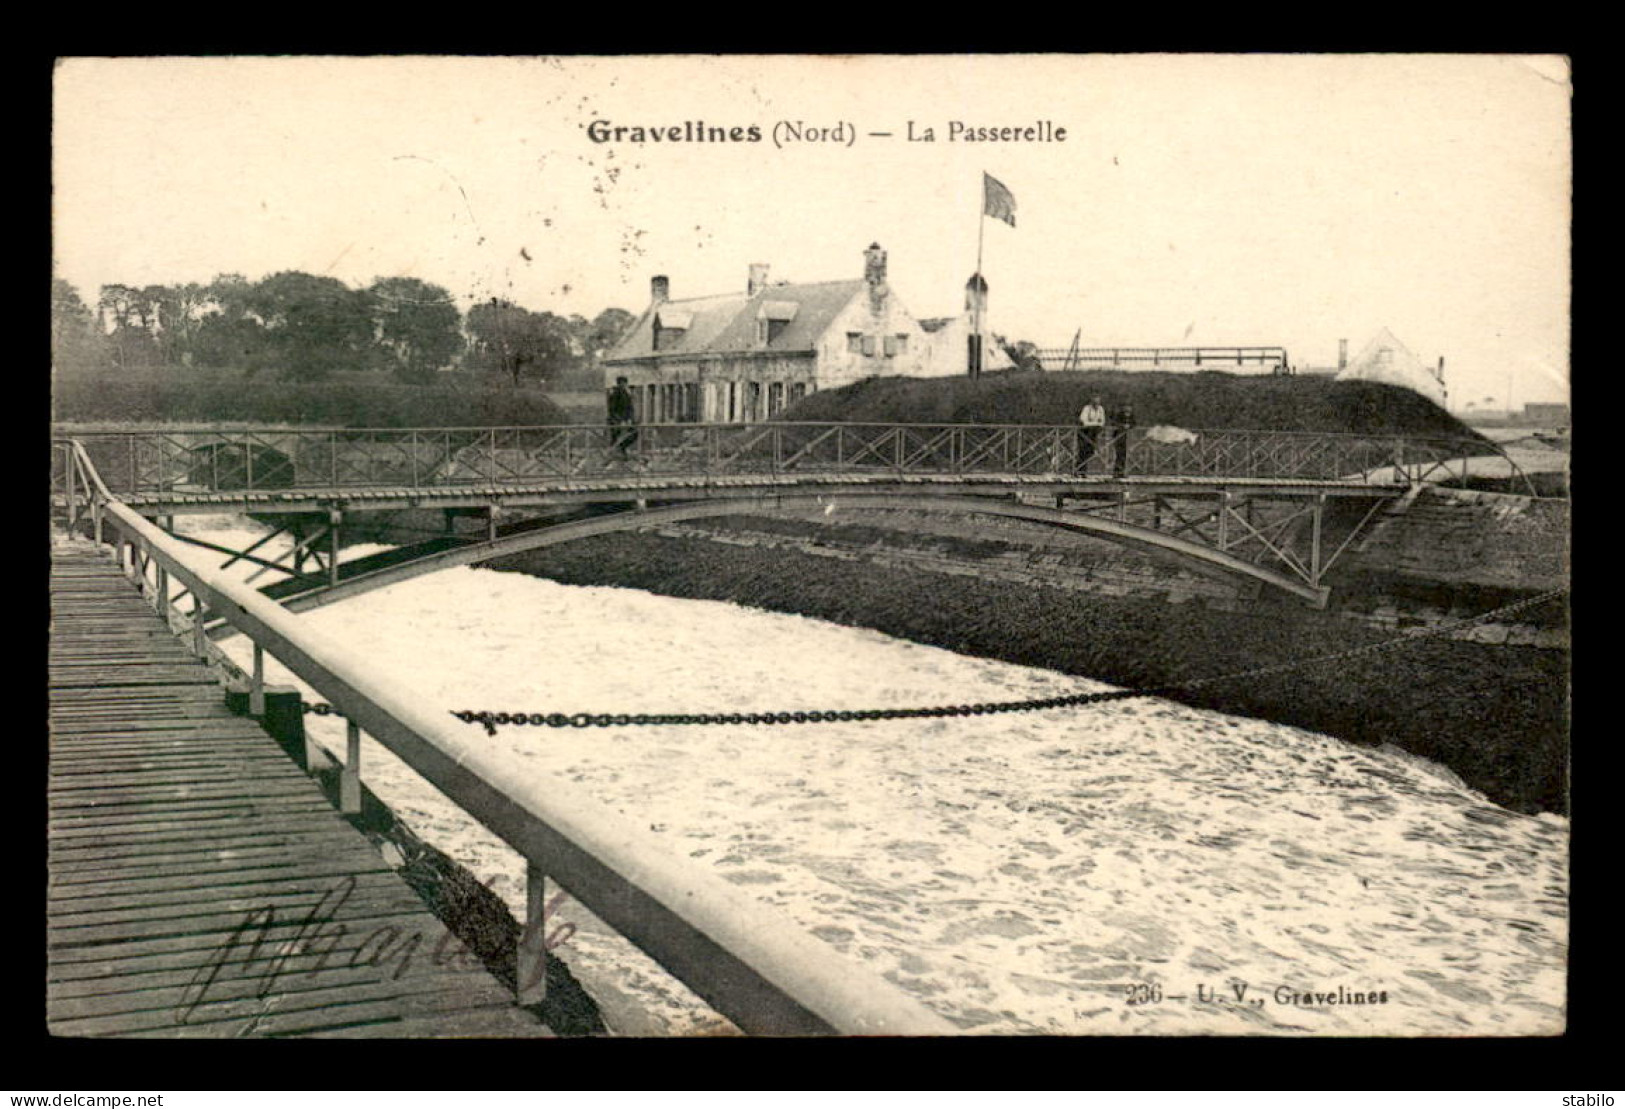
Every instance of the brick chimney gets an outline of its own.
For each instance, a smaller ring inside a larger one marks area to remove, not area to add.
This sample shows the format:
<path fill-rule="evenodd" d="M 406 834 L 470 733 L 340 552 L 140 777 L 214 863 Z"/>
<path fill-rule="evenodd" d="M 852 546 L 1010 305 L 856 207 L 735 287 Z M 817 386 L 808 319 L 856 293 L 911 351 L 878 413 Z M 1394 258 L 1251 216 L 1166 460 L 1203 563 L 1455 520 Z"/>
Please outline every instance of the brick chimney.
<path fill-rule="evenodd" d="M 763 289 L 767 287 L 769 268 L 769 264 L 763 263 L 754 263 L 749 266 L 747 289 L 747 296 L 754 296 Z"/>
<path fill-rule="evenodd" d="M 651 299 L 654 304 L 659 304 L 669 300 L 669 278 L 664 275 L 658 275 L 651 278 Z"/>
<path fill-rule="evenodd" d="M 865 279 L 869 285 L 873 287 L 884 286 L 886 282 L 886 253 L 877 243 L 873 243 L 864 253 L 865 263 Z"/>

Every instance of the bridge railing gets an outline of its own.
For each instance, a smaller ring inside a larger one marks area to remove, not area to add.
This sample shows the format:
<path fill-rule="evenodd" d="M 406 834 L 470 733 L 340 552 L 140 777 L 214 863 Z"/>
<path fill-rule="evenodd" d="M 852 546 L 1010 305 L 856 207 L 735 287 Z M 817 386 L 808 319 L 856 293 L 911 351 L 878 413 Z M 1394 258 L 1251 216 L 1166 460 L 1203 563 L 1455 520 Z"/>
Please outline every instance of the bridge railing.
<path fill-rule="evenodd" d="M 77 438 L 110 490 L 124 495 L 205 492 L 449 487 L 561 482 L 638 474 L 709 478 L 769 474 L 870 473 L 898 476 L 999 474 L 1072 476 L 1076 469 L 1079 438 L 1076 426 L 943 424 L 768 423 L 751 425 L 660 424 L 644 426 L 620 439 L 600 424 L 532 427 L 302 431 L 282 429 L 85 434 Z M 1139 477 L 1337 480 L 1397 483 L 1468 476 L 1476 460 L 1495 456 L 1515 477 L 1517 472 L 1499 446 L 1477 439 L 1266 431 L 1149 428 L 1128 432 L 1124 472 Z M 1119 433 L 1110 428 L 1100 438 L 1092 473 L 1112 472 Z"/>
<path fill-rule="evenodd" d="M 672 856 L 666 846 L 562 779 L 545 779 L 506 765 L 444 711 L 426 706 L 408 678 L 379 672 L 363 658 L 241 582 L 191 566 L 179 556 L 183 546 L 112 495 L 83 442 L 54 443 L 53 473 L 58 472 L 70 527 L 114 545 L 119 566 L 174 624 L 172 581 L 194 600 L 188 621 L 196 654 L 207 655 L 206 621 L 221 618 L 254 642 L 252 706 L 264 706 L 264 654 L 274 656 L 348 720 L 347 795 L 359 795 L 360 734 L 368 733 L 526 858 L 530 916 L 519 950 L 520 1001 L 538 1001 L 546 948 L 542 939 L 546 884 L 557 883 L 747 1032 L 773 1034 L 951 1035 L 956 1027 L 808 934 L 799 925 L 714 875 Z"/>

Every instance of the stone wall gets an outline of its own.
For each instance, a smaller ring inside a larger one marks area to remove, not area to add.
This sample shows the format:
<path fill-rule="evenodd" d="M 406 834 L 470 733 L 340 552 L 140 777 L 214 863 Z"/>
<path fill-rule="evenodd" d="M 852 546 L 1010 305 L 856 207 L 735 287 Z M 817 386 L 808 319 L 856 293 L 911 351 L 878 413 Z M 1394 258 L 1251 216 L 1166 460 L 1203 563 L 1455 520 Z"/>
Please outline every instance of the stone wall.
<path fill-rule="evenodd" d="M 1344 574 L 1378 573 L 1430 582 L 1538 592 L 1566 585 L 1569 569 L 1570 502 L 1565 499 L 1541 499 L 1503 494 L 1428 487 L 1403 513 L 1381 519 L 1363 542 L 1344 556 Z"/>
<path fill-rule="evenodd" d="M 1106 541 L 1014 519 L 927 511 L 845 510 L 833 518 L 820 513 L 652 528 L 669 537 L 702 537 L 745 546 L 789 549 L 816 555 L 1009 583 L 1086 591 L 1105 596 L 1157 598 L 1175 604 L 1195 601 L 1219 611 L 1246 611 L 1257 603 L 1258 587 L 1215 572 L 1202 573 L 1178 558 L 1147 555 Z M 1568 502 L 1449 490 L 1426 490 L 1402 513 L 1377 523 L 1360 549 L 1347 551 L 1329 576 L 1332 614 L 1369 627 L 1399 632 L 1463 620 L 1510 602 L 1566 583 Z M 1507 622 L 1478 625 L 1451 636 L 1476 642 L 1567 650 L 1569 639 L 1564 608 L 1554 603 Z"/>

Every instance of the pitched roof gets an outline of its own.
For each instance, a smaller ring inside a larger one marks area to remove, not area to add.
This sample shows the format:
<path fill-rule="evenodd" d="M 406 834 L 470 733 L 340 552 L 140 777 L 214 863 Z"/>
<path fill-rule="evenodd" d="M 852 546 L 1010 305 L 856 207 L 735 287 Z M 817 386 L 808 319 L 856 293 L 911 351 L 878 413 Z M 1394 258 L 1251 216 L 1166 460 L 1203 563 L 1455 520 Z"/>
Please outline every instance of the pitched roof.
<path fill-rule="evenodd" d="M 1337 381 L 1362 380 L 1407 387 L 1441 404 L 1445 397 L 1444 388 L 1432 369 L 1424 364 L 1384 326 L 1348 365 L 1336 374 Z"/>
<path fill-rule="evenodd" d="M 660 358 L 728 353 L 813 351 L 817 342 L 840 311 L 867 287 L 862 279 L 818 283 L 770 285 L 753 295 L 734 294 L 664 302 L 645 313 L 624 339 L 604 359 L 609 362 L 646 357 Z M 653 347 L 654 317 L 668 313 L 662 324 L 669 327 L 673 318 L 689 317 L 689 327 L 680 339 L 656 352 Z M 782 331 L 764 347 L 757 342 L 757 319 L 761 317 L 787 321 Z"/>

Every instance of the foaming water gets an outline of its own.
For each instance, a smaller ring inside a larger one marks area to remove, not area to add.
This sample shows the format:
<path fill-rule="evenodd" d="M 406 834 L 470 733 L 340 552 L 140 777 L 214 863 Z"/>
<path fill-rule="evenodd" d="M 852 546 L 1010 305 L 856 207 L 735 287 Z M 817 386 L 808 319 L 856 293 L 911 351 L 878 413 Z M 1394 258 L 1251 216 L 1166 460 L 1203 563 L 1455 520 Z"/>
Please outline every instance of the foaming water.
<path fill-rule="evenodd" d="M 1543 1035 L 1562 1031 L 1567 937 L 1567 821 L 1518 815 L 1490 804 L 1439 768 L 1292 728 L 1146 699 L 1019 715 L 778 727 L 505 728 L 483 741 L 500 757 L 571 784 L 661 836 L 678 855 L 735 883 L 970 1032 L 1000 1034 Z M 427 704 L 448 709 L 575 713 L 776 712 L 1026 699 L 1110 688 L 1068 675 L 970 657 L 808 619 L 612 588 L 572 587 L 519 575 L 457 567 L 303 615 L 385 672 L 410 674 Z M 728 1027 L 679 984 L 572 903 L 557 918 L 581 928 L 559 952 L 601 1000 L 613 1028 L 637 1034 L 714 1034 Z M 524 862 L 370 739 L 362 761 L 369 786 L 422 835 L 472 869 L 522 915 Z M 342 752 L 342 722 L 308 716 L 317 740 Z M 252 525 L 214 520 L 198 526 L 247 535 Z"/>

